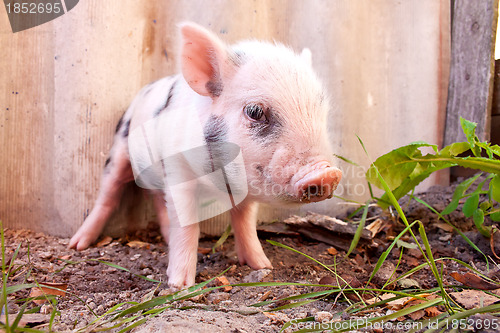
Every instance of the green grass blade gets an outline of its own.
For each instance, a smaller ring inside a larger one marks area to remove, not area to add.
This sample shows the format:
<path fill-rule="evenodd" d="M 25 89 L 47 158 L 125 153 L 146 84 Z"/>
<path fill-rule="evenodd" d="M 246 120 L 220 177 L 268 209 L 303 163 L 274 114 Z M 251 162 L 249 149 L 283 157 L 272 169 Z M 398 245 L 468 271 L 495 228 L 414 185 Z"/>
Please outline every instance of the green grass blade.
<path fill-rule="evenodd" d="M 6 333 L 10 333 L 9 319 L 7 301 L 8 303 L 7 294 L 7 274 L 6 270 L 5 251 L 5 242 L 3 224 L 0 219 L 0 235 L 1 247 L 2 269 L 2 287 L 0 303 L 0 311 L 5 315 L 5 319 Z"/>
<path fill-rule="evenodd" d="M 101 263 L 111 267 L 114 268 L 127 272 L 137 277 L 145 280 L 151 282 L 157 283 L 161 283 L 162 282 L 154 279 L 151 279 L 145 276 L 140 275 L 132 272 L 128 269 L 126 268 L 113 263 L 97 259 L 88 259 L 88 261 L 93 261 Z"/>
<path fill-rule="evenodd" d="M 295 331 L 295 333 L 301 333 L 334 330 L 334 332 L 345 332 L 354 330 L 358 330 L 366 327 L 374 323 L 383 322 L 387 322 L 394 319 L 422 310 L 426 308 L 439 305 L 443 303 L 443 300 L 439 299 L 434 299 L 399 310 L 388 315 L 372 318 L 358 322 L 353 323 L 352 320 L 340 321 L 324 324 L 326 325 L 318 325 L 315 327 L 308 328 L 302 329 Z M 335 330 L 336 327 L 343 327 L 339 330 Z"/>
<path fill-rule="evenodd" d="M 332 155 L 334 156 L 345 162 L 354 166 L 360 167 L 360 165 L 345 157 L 340 155 L 334 154 Z"/>
<path fill-rule="evenodd" d="M 23 243 L 19 243 L 10 261 L 9 267 L 7 271 L 7 280 L 10 276 L 11 272 L 12 271 L 15 259 L 16 259 L 22 244 Z"/>
<path fill-rule="evenodd" d="M 462 319 L 467 318 L 473 315 L 483 313 L 496 313 L 500 311 L 500 304 L 495 304 L 484 307 L 476 308 L 459 312 L 456 313 L 450 316 L 445 319 L 438 322 L 437 329 L 444 328 L 447 326 L 451 327 L 452 323 L 457 323 Z M 435 332 L 435 328 L 431 328 L 424 332 L 429 333 Z"/>
<path fill-rule="evenodd" d="M 270 311 L 280 311 L 282 310 L 294 308 L 309 304 L 315 302 L 319 301 L 314 299 L 308 299 L 310 300 L 306 300 L 293 303 L 286 304 L 273 309 Z"/>
<path fill-rule="evenodd" d="M 329 267 L 321 262 L 310 256 L 293 248 L 275 241 L 269 240 L 267 240 L 267 242 L 275 246 L 281 247 L 288 250 L 292 251 L 301 255 L 315 262 L 332 273 L 333 274 L 335 274 L 335 272 Z"/>
<path fill-rule="evenodd" d="M 232 228 L 231 224 L 229 224 L 224 232 L 217 241 L 212 248 L 212 253 L 215 253 L 217 248 L 223 245 L 223 244 L 227 239 L 231 233 Z"/>
<path fill-rule="evenodd" d="M 392 250 L 397 243 L 397 241 L 413 227 L 418 221 L 414 221 L 413 223 L 408 226 L 395 237 L 391 244 L 382 254 L 377 262 L 373 271 L 369 279 L 366 284 L 367 287 L 384 262 L 385 260 Z"/>
<path fill-rule="evenodd" d="M 290 250 L 303 256 L 315 262 L 323 267 L 332 273 L 336 278 L 341 280 L 345 285 L 350 287 L 349 283 L 329 267 L 321 262 L 312 257 L 307 255 L 304 253 L 285 245 L 274 241 L 268 240 L 266 241 L 270 243 L 270 244 L 284 248 Z M 360 295 L 355 292 L 360 299 L 363 299 Z"/>
<path fill-rule="evenodd" d="M 268 305 L 274 303 L 284 301 L 290 301 L 304 299 L 314 298 L 319 298 L 317 299 L 318 301 L 320 296 L 326 296 L 331 294 L 334 293 L 343 291 L 342 289 L 338 288 L 338 286 L 329 285 L 325 285 L 324 287 L 328 287 L 332 288 L 332 289 L 315 292 L 312 292 L 303 294 L 295 295 L 284 298 L 265 301 L 260 302 L 249 305 L 249 306 L 254 307 L 259 307 Z"/>
<path fill-rule="evenodd" d="M 443 210 L 442 215 L 447 215 L 456 210 L 459 204 L 459 201 L 467 190 L 482 174 L 483 173 L 479 173 L 474 176 L 465 180 L 457 186 L 454 193 L 453 192 L 452 200 L 448 206 Z"/>
<path fill-rule="evenodd" d="M 25 302 L 19 309 L 18 313 L 16 316 L 16 317 L 12 323 L 10 329 L 13 331 L 15 331 L 21 319 L 24 314 L 25 310 L 29 303 L 27 302 Z"/>
<path fill-rule="evenodd" d="M 314 317 L 305 317 L 307 318 L 299 319 L 294 319 L 284 324 L 284 326 L 280 329 L 279 333 L 280 333 L 284 332 L 287 328 L 293 325 L 295 325 L 308 322 L 314 322 Z"/>
<path fill-rule="evenodd" d="M 348 251 L 345 256 L 346 259 L 352 252 L 353 252 L 357 245 L 364 229 L 368 212 L 369 204 L 370 203 L 366 203 L 363 212 L 363 214 L 360 221 L 352 241 L 351 242 L 350 247 Z"/>
<path fill-rule="evenodd" d="M 438 216 L 442 220 L 453 228 L 473 249 L 482 254 L 485 259 L 487 266 L 488 271 L 489 269 L 489 262 L 487 256 L 468 238 L 461 230 L 456 227 L 449 221 L 444 217 L 444 213 L 440 213 L 433 207 L 423 200 L 417 197 L 413 196 L 412 197 L 413 199 L 425 206 Z"/>
<path fill-rule="evenodd" d="M 441 294 L 443 298 L 446 302 L 448 304 L 449 297 L 443 285 L 443 281 L 438 269 L 432 253 L 432 251 L 427 237 L 423 223 L 419 221 L 419 232 L 426 251 L 431 270 L 432 271 L 437 282 L 441 290 Z M 447 307 L 450 309 L 452 307 Z"/>

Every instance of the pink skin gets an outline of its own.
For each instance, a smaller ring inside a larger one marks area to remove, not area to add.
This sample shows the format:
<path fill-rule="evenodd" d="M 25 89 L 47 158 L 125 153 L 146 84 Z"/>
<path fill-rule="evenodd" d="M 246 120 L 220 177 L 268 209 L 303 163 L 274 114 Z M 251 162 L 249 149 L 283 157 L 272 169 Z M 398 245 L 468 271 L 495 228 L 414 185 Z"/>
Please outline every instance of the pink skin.
<path fill-rule="evenodd" d="M 326 130 L 327 115 L 329 104 L 311 67 L 311 55 L 307 49 L 298 56 L 283 46 L 256 42 L 245 42 L 229 48 L 213 34 L 194 24 L 186 24 L 181 27 L 182 40 L 181 59 L 182 76 L 170 77 L 145 87 L 132 103 L 123 118 L 123 122 L 128 121 L 131 131 L 154 117 L 159 105 L 164 105 L 167 92 L 176 92 L 167 112 L 183 112 L 187 109 L 196 109 L 202 125 L 206 125 L 210 117 L 218 117 L 223 123 L 225 131 L 223 139 L 238 144 L 244 157 L 249 193 L 245 200 L 230 211 L 237 253 L 241 264 L 246 264 L 255 269 L 272 268 L 271 263 L 264 253 L 256 231 L 257 202 L 290 205 L 325 200 L 331 196 L 342 176 L 341 171 L 333 166 Z M 181 226 L 173 202 L 173 194 L 189 209 L 180 210 L 189 221 L 197 221 L 195 214 L 192 189 L 188 188 L 172 193 L 166 188 L 162 191 L 155 191 L 153 197 L 163 236 L 169 242 L 169 263 L 167 272 L 169 286 L 175 289 L 192 286 L 195 282 L 199 223 Z M 91 213 L 71 240 L 69 247 L 82 250 L 88 247 L 97 239 L 110 215 L 118 204 L 125 184 L 133 179 L 127 136 L 122 126 L 116 135 L 110 155 L 111 162 L 104 170 L 99 196 Z M 175 124 L 162 124 L 161 130 L 176 134 L 176 140 L 183 140 L 182 133 L 189 133 L 192 124 L 179 122 Z M 244 111 L 247 105 L 259 105 L 265 114 L 259 119 L 254 119 Z M 265 189 L 278 189 L 279 193 L 271 193 Z"/>

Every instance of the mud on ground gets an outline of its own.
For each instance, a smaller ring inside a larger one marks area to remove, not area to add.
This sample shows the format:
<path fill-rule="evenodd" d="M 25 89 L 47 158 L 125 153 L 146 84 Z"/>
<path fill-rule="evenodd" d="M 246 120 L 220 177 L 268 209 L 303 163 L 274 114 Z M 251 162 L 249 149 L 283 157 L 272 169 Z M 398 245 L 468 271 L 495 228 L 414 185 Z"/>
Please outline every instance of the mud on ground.
<path fill-rule="evenodd" d="M 120 239 L 105 239 L 98 245 L 81 252 L 67 249 L 68 240 L 23 230 L 5 230 L 6 260 L 8 264 L 20 244 L 19 251 L 13 265 L 21 268 L 8 280 L 9 285 L 34 282 L 67 284 L 67 294 L 57 297 L 57 308 L 59 312 L 54 321 L 53 331 L 71 331 L 83 328 L 116 304 L 129 301 L 141 302 L 154 296 L 166 294 L 167 284 L 147 281 L 137 275 L 166 282 L 167 249 L 155 224 L 151 223 L 148 229 Z M 217 239 L 201 239 L 198 257 L 197 282 L 207 281 L 229 268 L 224 275 L 229 283 L 278 281 L 314 284 L 337 284 L 332 274 L 319 264 L 298 253 L 270 244 L 264 240 L 272 240 L 286 245 L 306 254 L 331 267 L 353 286 L 365 286 L 377 260 L 393 239 L 403 228 L 402 223 L 374 208 L 368 216 L 386 221 L 383 230 L 369 243 L 363 243 L 349 258 L 343 260 L 346 251 L 294 232 L 286 235 L 268 231 L 259 233 L 264 250 L 274 266 L 273 270 L 254 271 L 247 266 L 239 266 L 231 237 L 213 254 L 211 250 Z M 277 332 L 290 320 L 314 317 L 318 320 L 353 319 L 385 315 L 393 311 L 384 307 L 367 310 L 354 315 L 342 312 L 357 299 L 352 295 L 333 295 L 299 307 L 273 312 L 273 306 L 254 307 L 250 306 L 264 300 L 278 299 L 319 290 L 309 286 L 270 286 L 264 287 L 236 287 L 212 291 L 194 300 L 177 301 L 171 309 L 135 328 L 132 332 Z M 471 248 L 458 234 L 438 220 L 437 216 L 415 201 L 406 206 L 408 199 L 403 199 L 410 221 L 418 219 L 424 223 L 435 258 L 454 257 L 472 265 L 497 281 L 500 274 L 490 261 L 490 271 L 486 270 L 484 257 Z M 400 249 L 395 248 L 380 271 L 370 283 L 370 288 L 382 288 L 395 269 L 396 276 L 421 264 L 424 260 L 418 250 L 404 249 L 399 266 Z M 463 217 L 459 210 L 447 217 L 487 254 L 494 258 L 490 242 L 474 230 L 472 221 Z M 387 289 L 421 288 L 426 289 L 437 287 L 437 283 L 429 269 L 425 268 L 412 275 L 408 285 L 394 284 Z M 441 211 L 450 202 L 453 188 L 435 187 L 418 196 Z M 46 303 L 41 306 L 39 317 L 24 324 L 47 331 L 51 307 Z M 452 261 L 446 261 L 443 268 L 445 285 L 460 285 L 452 276 L 452 272 L 466 272 L 463 267 Z M 9 304 L 9 313 L 18 313 L 20 306 L 15 301 L 29 296 L 30 289 L 14 293 Z M 128 272 L 100 262 L 109 262 L 129 270 Z M 433 314 L 423 313 L 421 319 L 429 318 Z M 411 239 L 406 236 L 402 240 L 411 243 Z M 280 306 L 290 303 L 283 301 L 276 304 Z M 37 304 L 31 303 L 28 308 L 34 308 Z M 445 309 L 437 307 L 438 313 Z M 413 318 L 399 318 L 404 321 Z"/>

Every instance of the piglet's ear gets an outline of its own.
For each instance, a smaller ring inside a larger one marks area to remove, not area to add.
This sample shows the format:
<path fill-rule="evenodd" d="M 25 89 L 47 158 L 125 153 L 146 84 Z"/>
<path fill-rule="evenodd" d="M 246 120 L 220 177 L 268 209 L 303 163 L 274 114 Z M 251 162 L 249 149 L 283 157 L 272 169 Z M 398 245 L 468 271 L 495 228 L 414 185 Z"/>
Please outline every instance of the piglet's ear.
<path fill-rule="evenodd" d="M 200 26 L 193 23 L 183 23 L 180 27 L 182 39 L 181 64 L 182 73 L 186 81 L 192 89 L 200 95 L 207 96 L 214 98 L 220 95 L 223 89 L 223 77 L 226 70 L 224 67 L 227 62 L 228 54 L 225 44 L 215 35 Z"/>

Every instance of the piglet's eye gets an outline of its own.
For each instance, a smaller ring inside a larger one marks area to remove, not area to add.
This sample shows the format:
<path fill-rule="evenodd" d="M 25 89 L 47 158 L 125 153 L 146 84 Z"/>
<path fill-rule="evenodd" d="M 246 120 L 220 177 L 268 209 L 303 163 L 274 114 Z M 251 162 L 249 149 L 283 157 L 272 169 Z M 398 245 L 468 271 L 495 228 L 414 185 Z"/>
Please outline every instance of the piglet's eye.
<path fill-rule="evenodd" d="M 244 111 L 247 116 L 251 119 L 255 121 L 262 122 L 266 122 L 267 120 L 264 110 L 263 106 L 259 104 L 250 104 L 245 106 Z"/>

